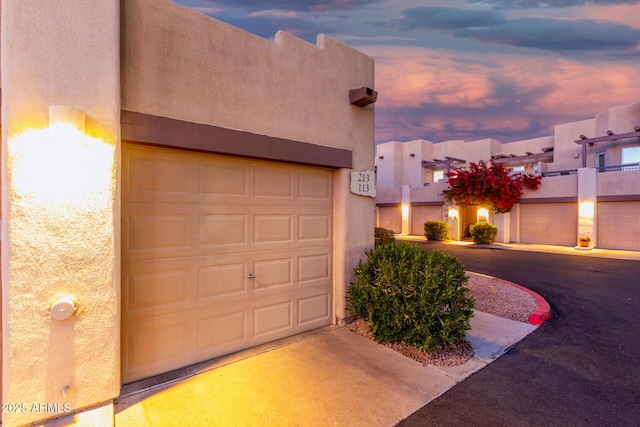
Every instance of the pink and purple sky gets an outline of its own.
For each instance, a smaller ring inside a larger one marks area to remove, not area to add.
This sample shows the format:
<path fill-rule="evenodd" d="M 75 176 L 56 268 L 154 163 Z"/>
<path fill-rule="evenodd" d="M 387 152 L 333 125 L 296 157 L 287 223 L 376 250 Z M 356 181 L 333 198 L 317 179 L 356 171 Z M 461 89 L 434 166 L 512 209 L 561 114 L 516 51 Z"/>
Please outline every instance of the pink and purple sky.
<path fill-rule="evenodd" d="M 554 125 L 587 119 L 608 108 L 640 101 L 640 0 L 302 0 L 175 0 L 176 2 L 270 40 L 281 29 L 314 44 L 318 33 L 323 33 L 374 58 L 376 65 L 376 88 L 379 92 L 376 108 L 376 142 L 405 141 L 421 138 L 437 142 L 454 139 L 472 140 L 490 138 L 506 142 L 551 135 Z"/>

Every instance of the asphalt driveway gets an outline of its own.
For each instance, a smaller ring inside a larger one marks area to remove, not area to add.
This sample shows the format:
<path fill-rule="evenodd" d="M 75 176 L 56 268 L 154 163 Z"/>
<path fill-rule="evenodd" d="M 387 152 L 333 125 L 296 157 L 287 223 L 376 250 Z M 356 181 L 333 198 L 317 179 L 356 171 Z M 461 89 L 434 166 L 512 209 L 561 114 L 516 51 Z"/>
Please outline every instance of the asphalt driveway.
<path fill-rule="evenodd" d="M 400 427 L 417 426 L 586 426 L 640 426 L 640 261 L 632 261 L 578 256 L 426 243 L 424 247 L 441 249 L 456 255 L 468 270 L 491 275 L 520 284 L 542 295 L 551 305 L 552 317 L 534 333 L 518 343 L 506 354 L 400 423 Z"/>

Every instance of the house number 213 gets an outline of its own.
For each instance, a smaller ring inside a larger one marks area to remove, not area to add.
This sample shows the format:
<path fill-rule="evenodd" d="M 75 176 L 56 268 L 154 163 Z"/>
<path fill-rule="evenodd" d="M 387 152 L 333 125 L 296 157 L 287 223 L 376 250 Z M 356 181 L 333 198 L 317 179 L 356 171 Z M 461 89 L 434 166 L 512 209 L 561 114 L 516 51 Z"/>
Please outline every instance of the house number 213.
<path fill-rule="evenodd" d="M 371 197 L 375 197 L 375 180 L 374 171 L 361 171 L 357 172 L 351 172 L 351 182 L 350 189 L 352 193 L 359 195 Z"/>

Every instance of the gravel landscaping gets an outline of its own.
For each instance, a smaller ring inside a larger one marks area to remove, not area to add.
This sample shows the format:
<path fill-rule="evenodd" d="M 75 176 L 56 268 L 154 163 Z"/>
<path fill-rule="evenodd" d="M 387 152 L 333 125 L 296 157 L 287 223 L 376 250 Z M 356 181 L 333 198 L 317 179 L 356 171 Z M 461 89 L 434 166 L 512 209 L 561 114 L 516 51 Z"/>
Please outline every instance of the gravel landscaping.
<path fill-rule="evenodd" d="M 538 307 L 536 300 L 529 293 L 502 280 L 487 276 L 467 272 L 469 279 L 467 284 L 469 295 L 475 299 L 475 310 L 483 311 L 513 320 L 527 323 L 529 317 Z M 451 348 L 443 348 L 430 352 L 426 352 L 409 345 L 396 343 L 384 344 L 387 346 L 421 363 L 439 366 L 450 366 L 463 364 L 473 356 L 473 347 L 465 341 L 458 346 Z M 368 338 L 373 339 L 368 327 L 363 321 L 357 320 L 344 325 L 348 329 Z"/>

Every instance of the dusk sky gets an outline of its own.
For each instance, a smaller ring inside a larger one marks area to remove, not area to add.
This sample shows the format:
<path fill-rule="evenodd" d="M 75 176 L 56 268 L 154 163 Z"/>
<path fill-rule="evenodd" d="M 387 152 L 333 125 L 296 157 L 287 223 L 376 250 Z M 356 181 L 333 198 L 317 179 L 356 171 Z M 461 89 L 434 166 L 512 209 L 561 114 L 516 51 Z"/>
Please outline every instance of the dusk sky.
<path fill-rule="evenodd" d="M 376 109 L 376 142 L 405 141 L 421 138 L 436 142 L 454 139 L 472 140 L 490 138 L 506 142 L 552 135 L 554 125 L 587 119 L 608 108 L 640 101 L 640 0 L 434 0 L 279 0 L 266 2 L 255 0 L 180 0 L 176 2 L 270 40 L 281 29 L 315 45 L 316 34 L 323 33 L 374 58 L 376 66 L 375 88 L 379 93 Z"/>

